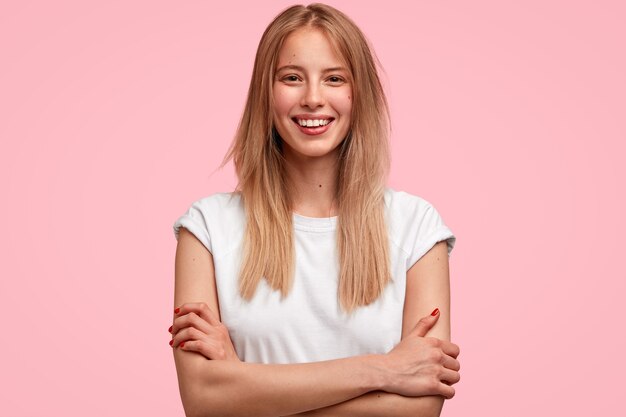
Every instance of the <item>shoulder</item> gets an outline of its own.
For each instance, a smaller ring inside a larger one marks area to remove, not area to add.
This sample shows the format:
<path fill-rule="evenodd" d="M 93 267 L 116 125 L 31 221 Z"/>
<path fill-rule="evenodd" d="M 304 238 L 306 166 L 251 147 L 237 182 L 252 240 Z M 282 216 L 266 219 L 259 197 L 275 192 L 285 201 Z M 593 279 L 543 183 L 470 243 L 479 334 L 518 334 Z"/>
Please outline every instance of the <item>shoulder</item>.
<path fill-rule="evenodd" d="M 242 217 L 243 211 L 241 196 L 239 192 L 220 192 L 195 200 L 188 208 L 186 212 L 182 217 L 190 217 L 205 224 L 229 222 Z"/>
<path fill-rule="evenodd" d="M 404 191 L 400 191 L 387 187 L 385 191 L 385 202 L 386 210 L 390 220 L 403 221 L 415 220 L 415 218 L 421 217 L 430 210 L 434 209 L 433 205 L 428 201 L 421 197 Z"/>
<path fill-rule="evenodd" d="M 422 197 L 403 191 L 387 188 L 385 192 L 385 201 L 386 217 L 391 241 L 408 253 L 410 266 L 422 255 L 436 243 L 442 240 L 447 240 L 450 252 L 455 242 L 455 237 L 452 232 L 444 222 L 438 211 L 431 202 Z"/>
<path fill-rule="evenodd" d="M 220 192 L 199 199 L 193 202 L 182 215 L 178 217 L 173 226 L 175 236 L 178 240 L 180 230 L 183 226 L 193 234 L 213 253 L 212 241 L 217 238 L 224 243 L 225 237 L 229 232 L 236 232 L 241 229 L 245 218 L 245 214 L 242 205 L 240 193 L 236 192 Z"/>
<path fill-rule="evenodd" d="M 202 211 L 209 212 L 224 210 L 235 210 L 241 207 L 241 197 L 239 192 L 218 192 L 197 200 L 192 203 L 190 208 L 195 208 Z"/>

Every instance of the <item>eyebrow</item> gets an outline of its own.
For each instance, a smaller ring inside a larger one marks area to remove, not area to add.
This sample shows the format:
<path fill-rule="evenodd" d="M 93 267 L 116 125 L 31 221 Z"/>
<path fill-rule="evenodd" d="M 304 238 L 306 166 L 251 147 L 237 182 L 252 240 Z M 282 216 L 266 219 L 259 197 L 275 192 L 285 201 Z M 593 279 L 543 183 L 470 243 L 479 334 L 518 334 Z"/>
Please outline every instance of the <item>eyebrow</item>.
<path fill-rule="evenodd" d="M 305 72 L 305 69 L 303 67 L 296 65 L 288 65 L 281 67 L 276 70 L 276 74 L 284 70 L 296 70 L 300 71 Z M 323 73 L 339 71 L 346 71 L 347 73 L 347 69 L 343 67 L 331 67 L 333 68 L 329 68 L 322 70 Z"/>

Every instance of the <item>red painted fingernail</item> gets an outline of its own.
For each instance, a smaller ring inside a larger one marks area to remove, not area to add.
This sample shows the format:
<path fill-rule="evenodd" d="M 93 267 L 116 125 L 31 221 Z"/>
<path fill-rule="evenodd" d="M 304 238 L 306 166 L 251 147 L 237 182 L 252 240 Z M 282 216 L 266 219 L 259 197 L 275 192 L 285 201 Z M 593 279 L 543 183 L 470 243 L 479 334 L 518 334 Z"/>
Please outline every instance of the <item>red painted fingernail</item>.
<path fill-rule="evenodd" d="M 438 314 L 439 310 L 437 307 L 431 314 L 432 316 L 436 316 Z"/>
<path fill-rule="evenodd" d="M 178 346 L 182 348 L 183 346 L 184 348 L 184 343 L 186 342 L 180 342 L 182 343 Z"/>
<path fill-rule="evenodd" d="M 168 330 L 168 332 L 170 332 L 171 333 L 173 326 L 170 326 Z"/>
<path fill-rule="evenodd" d="M 176 308 L 174 311 L 176 315 L 177 314 L 180 312 L 180 308 Z"/>
<path fill-rule="evenodd" d="M 174 339 L 170 340 L 169 344 L 171 345 L 169 346 L 173 346 L 173 340 Z"/>

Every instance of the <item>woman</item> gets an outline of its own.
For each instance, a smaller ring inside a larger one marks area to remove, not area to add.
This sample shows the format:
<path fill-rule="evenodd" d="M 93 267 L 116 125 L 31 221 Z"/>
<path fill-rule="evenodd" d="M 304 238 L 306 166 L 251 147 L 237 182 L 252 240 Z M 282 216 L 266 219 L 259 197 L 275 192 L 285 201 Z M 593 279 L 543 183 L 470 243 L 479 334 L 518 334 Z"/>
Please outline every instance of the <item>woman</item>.
<path fill-rule="evenodd" d="M 439 415 L 444 399 L 455 395 L 451 385 L 459 381 L 458 346 L 450 342 L 448 256 L 456 240 L 432 205 L 418 197 L 384 187 L 388 165 L 388 110 L 373 56 L 362 33 L 348 17 L 327 5 L 315 4 L 286 8 L 266 29 L 258 48 L 246 106 L 233 144 L 224 162 L 233 159 L 239 179 L 237 192 L 215 194 L 197 201 L 173 224 L 177 238 L 174 321 L 170 329 L 183 406 L 188 416 L 221 415 L 283 416 L 288 415 Z"/>

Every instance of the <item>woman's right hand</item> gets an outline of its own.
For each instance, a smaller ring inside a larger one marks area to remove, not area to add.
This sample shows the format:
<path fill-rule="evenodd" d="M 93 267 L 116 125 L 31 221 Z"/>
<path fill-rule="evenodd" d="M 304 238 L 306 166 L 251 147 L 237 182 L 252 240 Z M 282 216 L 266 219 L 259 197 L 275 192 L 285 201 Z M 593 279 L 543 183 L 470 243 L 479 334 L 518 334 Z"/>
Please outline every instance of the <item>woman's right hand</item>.
<path fill-rule="evenodd" d="M 191 351 L 196 352 L 211 360 L 224 360 L 241 361 L 238 357 L 226 326 L 221 323 L 217 314 L 211 310 L 205 302 L 199 302 L 195 303 L 185 303 L 175 310 L 175 316 L 173 324 L 168 330 L 173 335 L 169 345 L 174 347 L 178 347 L 186 351 Z"/>
<path fill-rule="evenodd" d="M 441 395 L 448 399 L 454 397 L 455 391 L 451 385 L 457 383 L 460 379 L 460 362 L 456 359 L 460 352 L 459 346 L 451 342 L 432 337 L 425 337 L 426 332 L 438 321 L 440 314 L 436 309 L 436 314 L 423 317 L 404 339 L 383 357 L 389 374 L 389 378 L 384 390 L 406 396 L 412 396 Z"/>

